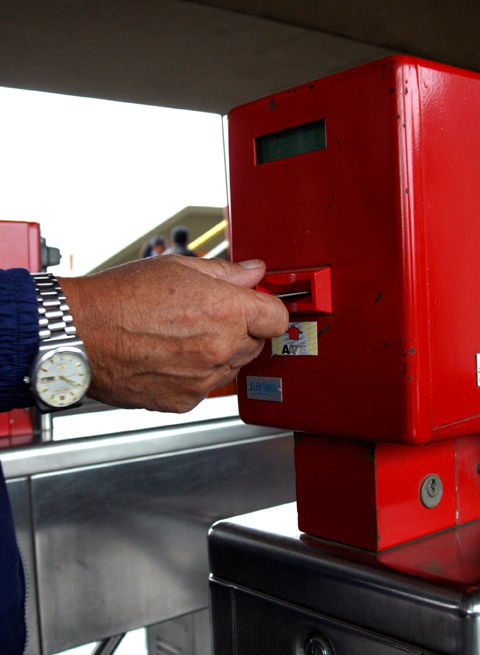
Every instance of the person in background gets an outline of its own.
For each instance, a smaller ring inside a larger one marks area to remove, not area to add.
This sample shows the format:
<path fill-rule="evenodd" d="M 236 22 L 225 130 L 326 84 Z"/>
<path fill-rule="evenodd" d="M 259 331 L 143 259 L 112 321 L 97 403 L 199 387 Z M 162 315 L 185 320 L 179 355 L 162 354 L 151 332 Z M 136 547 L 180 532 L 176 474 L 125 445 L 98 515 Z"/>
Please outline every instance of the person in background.
<path fill-rule="evenodd" d="M 259 354 L 267 338 L 281 335 L 288 327 L 288 312 L 279 298 L 253 290 L 265 274 L 265 264 L 257 259 L 236 264 L 220 260 L 169 255 L 138 260 L 99 273 L 73 278 L 56 278 L 50 274 L 32 275 L 25 269 L 0 270 L 0 412 L 33 405 L 48 385 L 55 386 L 57 377 L 68 391 L 56 391 L 63 399 L 80 387 L 72 378 L 77 373 L 66 373 L 61 363 L 62 373 L 40 373 L 40 387 L 33 384 L 40 343 L 45 344 L 45 326 L 75 335 L 86 354 L 92 382 L 83 389 L 90 397 L 113 406 L 185 413 L 196 406 L 210 391 L 231 381 L 240 369 Z M 0 655 L 22 655 L 25 645 L 25 579 L 4 478 L 0 468 Z M 57 300 L 58 308 L 50 319 L 51 296 Z M 64 316 L 62 322 L 55 317 L 57 311 Z"/>
<path fill-rule="evenodd" d="M 167 246 L 165 237 L 158 235 L 149 239 L 146 245 L 143 249 L 141 253 L 141 257 L 144 258 L 163 254 L 165 251 Z"/>
<path fill-rule="evenodd" d="M 189 240 L 189 233 L 186 227 L 182 226 L 178 226 L 172 229 L 170 237 L 171 237 L 171 246 L 165 250 L 164 254 L 173 254 L 185 256 L 196 257 L 196 253 L 187 247 L 187 244 Z"/>

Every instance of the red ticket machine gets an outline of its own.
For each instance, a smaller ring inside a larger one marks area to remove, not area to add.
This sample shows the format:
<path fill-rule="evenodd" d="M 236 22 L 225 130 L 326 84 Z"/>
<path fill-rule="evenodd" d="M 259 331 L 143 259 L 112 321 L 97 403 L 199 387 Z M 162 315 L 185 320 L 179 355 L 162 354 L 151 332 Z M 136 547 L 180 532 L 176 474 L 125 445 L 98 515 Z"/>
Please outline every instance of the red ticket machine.
<path fill-rule="evenodd" d="M 49 265 L 58 264 L 60 260 L 59 249 L 47 247 L 44 240 L 40 235 L 40 227 L 38 223 L 17 221 L 0 221 L 0 267 L 4 269 L 9 268 L 25 268 L 34 273 L 43 270 Z M 22 445 L 33 441 L 34 429 L 32 411 L 28 409 L 16 409 L 9 412 L 0 413 L 0 448 Z"/>
<path fill-rule="evenodd" d="M 231 243 L 235 261 L 258 257 L 267 262 L 267 273 L 260 287 L 268 293 L 284 294 L 291 320 L 287 333 L 267 343 L 261 355 L 242 370 L 237 382 L 241 417 L 247 422 L 295 429 L 299 527 L 307 532 L 375 551 L 480 517 L 480 285 L 478 280 L 480 231 L 480 75 L 410 57 L 394 56 L 256 101 L 233 110 L 229 117 Z"/>

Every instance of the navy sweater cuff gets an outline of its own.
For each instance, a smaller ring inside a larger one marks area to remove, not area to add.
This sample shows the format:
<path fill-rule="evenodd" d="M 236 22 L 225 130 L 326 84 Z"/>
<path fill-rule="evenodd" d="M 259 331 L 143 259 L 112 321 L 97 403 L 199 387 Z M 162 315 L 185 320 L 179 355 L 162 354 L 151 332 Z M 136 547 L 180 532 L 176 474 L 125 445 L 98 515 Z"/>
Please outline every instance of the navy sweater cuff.
<path fill-rule="evenodd" d="M 24 382 L 24 377 L 29 374 L 30 368 L 38 348 L 38 310 L 35 290 L 30 273 L 25 269 L 0 270 L 0 411 L 8 411 L 13 408 L 27 407 L 33 404 L 33 398 L 27 386 Z"/>

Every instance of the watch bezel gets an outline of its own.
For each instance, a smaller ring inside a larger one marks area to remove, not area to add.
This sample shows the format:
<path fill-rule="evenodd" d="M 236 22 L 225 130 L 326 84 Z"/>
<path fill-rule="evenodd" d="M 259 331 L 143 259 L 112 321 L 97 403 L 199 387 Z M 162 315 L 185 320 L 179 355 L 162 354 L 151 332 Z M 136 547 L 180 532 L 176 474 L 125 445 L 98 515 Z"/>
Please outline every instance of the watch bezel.
<path fill-rule="evenodd" d="M 87 393 L 89 388 L 92 376 L 92 371 L 90 362 L 84 348 L 74 345 L 69 345 L 65 344 L 47 348 L 41 345 L 33 366 L 30 378 L 30 383 L 36 402 L 40 409 L 44 409 L 48 411 L 60 411 L 72 408 L 81 404 Z M 74 354 L 80 357 L 84 363 L 87 375 L 87 382 L 85 390 L 81 397 L 70 404 L 60 405 L 53 405 L 39 396 L 37 388 L 37 380 L 42 364 L 58 354 Z"/>

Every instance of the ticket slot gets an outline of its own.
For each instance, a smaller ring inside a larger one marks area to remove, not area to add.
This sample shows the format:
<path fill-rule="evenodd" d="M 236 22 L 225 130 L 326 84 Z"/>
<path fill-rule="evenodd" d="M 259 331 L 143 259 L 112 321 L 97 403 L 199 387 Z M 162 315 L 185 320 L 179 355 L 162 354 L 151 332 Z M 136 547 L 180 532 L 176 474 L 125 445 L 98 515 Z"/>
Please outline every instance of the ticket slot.
<path fill-rule="evenodd" d="M 290 314 L 332 314 L 332 308 L 331 271 L 330 267 L 321 267 L 313 269 L 300 269 L 292 271 L 283 271 L 267 272 L 256 290 L 280 297 L 284 302 Z"/>

